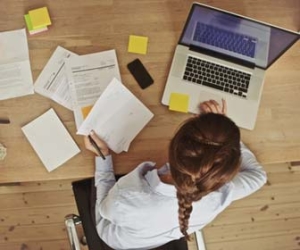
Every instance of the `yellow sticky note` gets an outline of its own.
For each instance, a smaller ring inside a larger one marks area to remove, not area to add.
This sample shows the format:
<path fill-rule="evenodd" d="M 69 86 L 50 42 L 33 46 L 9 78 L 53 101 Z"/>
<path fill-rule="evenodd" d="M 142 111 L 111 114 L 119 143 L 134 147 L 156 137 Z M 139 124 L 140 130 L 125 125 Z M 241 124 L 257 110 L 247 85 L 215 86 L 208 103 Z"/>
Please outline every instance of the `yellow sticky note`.
<path fill-rule="evenodd" d="M 34 29 L 38 29 L 46 26 L 51 25 L 51 22 L 47 7 L 43 7 L 41 8 L 35 9 L 28 12 L 28 14 L 29 14 L 33 30 Z"/>
<path fill-rule="evenodd" d="M 129 37 L 128 52 L 136 53 L 141 54 L 146 54 L 147 52 L 148 37 L 139 36 L 131 35 Z"/>
<path fill-rule="evenodd" d="M 84 120 L 86 118 L 93 106 L 91 105 L 92 106 L 88 106 L 81 108 L 81 110 Z"/>
<path fill-rule="evenodd" d="M 189 95 L 177 93 L 171 93 L 169 103 L 169 110 L 182 112 L 186 113 L 188 112 L 189 100 Z"/>
<path fill-rule="evenodd" d="M 40 33 L 48 30 L 48 27 L 46 26 L 42 27 L 38 29 L 33 29 L 29 14 L 25 14 L 27 15 L 24 15 L 25 20 L 28 31 L 29 34 L 32 35 Z"/>

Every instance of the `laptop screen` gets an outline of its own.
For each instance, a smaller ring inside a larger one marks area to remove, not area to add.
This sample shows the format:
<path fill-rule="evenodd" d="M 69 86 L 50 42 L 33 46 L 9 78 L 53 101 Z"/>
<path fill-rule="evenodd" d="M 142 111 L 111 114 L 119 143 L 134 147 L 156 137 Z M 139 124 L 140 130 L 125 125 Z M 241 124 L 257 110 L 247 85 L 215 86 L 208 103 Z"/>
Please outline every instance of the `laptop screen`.
<path fill-rule="evenodd" d="M 258 67 L 267 68 L 294 43 L 299 39 L 299 34 L 264 23 L 249 19 L 244 17 L 207 6 L 198 4 L 193 4 L 192 8 L 180 39 L 179 43 L 183 45 L 196 47 L 228 56 L 230 58 L 236 58 L 254 64 Z"/>

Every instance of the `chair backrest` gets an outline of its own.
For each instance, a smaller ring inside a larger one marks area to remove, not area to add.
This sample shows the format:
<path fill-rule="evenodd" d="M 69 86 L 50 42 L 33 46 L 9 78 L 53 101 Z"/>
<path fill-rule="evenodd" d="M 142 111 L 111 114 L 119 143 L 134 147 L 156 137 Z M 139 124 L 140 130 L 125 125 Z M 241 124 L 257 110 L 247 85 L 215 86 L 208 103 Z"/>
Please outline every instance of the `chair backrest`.
<path fill-rule="evenodd" d="M 96 189 L 94 185 L 94 178 L 84 179 L 85 180 L 76 181 L 72 183 L 75 199 L 84 232 L 89 250 L 115 250 L 108 246 L 102 241 L 98 235 L 95 225 L 95 220 L 94 216 L 96 197 Z M 151 250 L 188 250 L 187 242 L 184 238 L 180 238 L 182 239 L 172 241 L 160 247 Z M 117 180 L 123 176 L 116 176 Z"/>
<path fill-rule="evenodd" d="M 87 179 L 73 182 L 72 185 L 76 203 L 80 218 L 81 218 L 82 225 L 86 239 L 89 250 L 93 250 L 106 249 L 110 250 L 110 248 L 102 241 L 98 235 L 95 225 L 94 214 L 94 205 L 96 200 L 94 183 L 93 178 L 89 178 L 91 179 Z"/>

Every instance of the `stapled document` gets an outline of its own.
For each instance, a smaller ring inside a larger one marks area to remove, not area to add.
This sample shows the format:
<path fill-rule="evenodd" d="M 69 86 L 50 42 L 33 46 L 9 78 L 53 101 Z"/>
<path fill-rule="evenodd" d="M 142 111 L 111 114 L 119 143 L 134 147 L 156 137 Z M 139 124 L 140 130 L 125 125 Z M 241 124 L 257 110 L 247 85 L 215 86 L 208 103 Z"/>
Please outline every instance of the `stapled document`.
<path fill-rule="evenodd" d="M 62 47 L 58 46 L 42 71 L 35 82 L 34 86 L 34 90 L 38 93 L 55 101 L 61 105 L 73 111 L 72 105 L 72 101 L 69 89 L 69 87 L 64 59 L 79 56 L 71 51 L 65 49 Z"/>
<path fill-rule="evenodd" d="M 29 53 L 26 33 L 25 29 L 21 29 L 12 31 L 0 32 L 0 94 L 0 100 L 12 98 L 26 95 L 34 93 L 33 88 L 33 83 L 31 70 L 29 58 Z"/>

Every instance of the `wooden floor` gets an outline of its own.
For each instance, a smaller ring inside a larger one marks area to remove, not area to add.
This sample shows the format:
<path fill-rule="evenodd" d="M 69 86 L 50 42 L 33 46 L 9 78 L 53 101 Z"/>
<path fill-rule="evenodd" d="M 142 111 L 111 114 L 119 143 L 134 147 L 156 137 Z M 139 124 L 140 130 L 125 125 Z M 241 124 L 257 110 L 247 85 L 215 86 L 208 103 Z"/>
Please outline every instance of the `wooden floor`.
<path fill-rule="evenodd" d="M 234 203 L 209 225 L 203 231 L 207 250 L 281 250 L 291 250 L 300 249 L 300 167 L 292 167 L 287 164 L 265 166 L 268 173 L 268 184 L 255 194 Z M 17 185 L 0 186 L 0 250 L 65 250 L 70 249 L 64 224 L 64 216 L 70 213 L 77 213 L 74 199 L 71 189 L 71 181 L 63 181 L 22 183 Z M 197 250 L 192 241 L 189 250 Z"/>

